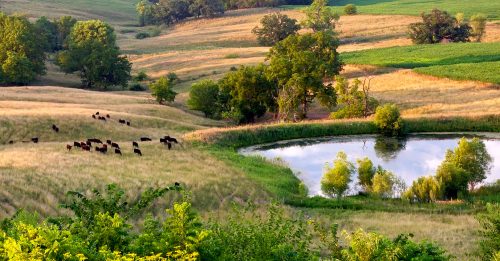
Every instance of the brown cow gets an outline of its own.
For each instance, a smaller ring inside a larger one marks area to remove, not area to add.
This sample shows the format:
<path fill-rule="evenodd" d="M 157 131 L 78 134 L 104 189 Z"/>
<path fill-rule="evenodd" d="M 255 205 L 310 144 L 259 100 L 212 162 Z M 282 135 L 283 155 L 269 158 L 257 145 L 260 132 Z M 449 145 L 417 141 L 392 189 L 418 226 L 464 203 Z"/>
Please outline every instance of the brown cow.
<path fill-rule="evenodd" d="M 71 145 L 67 144 L 66 147 L 68 151 L 71 151 L 72 147 Z"/>

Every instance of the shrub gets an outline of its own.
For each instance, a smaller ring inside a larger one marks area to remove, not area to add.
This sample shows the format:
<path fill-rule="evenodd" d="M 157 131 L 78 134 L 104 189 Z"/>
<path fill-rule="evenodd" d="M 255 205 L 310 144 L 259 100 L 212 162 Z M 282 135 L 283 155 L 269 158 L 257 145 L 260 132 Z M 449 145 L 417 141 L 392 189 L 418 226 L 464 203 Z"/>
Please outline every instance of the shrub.
<path fill-rule="evenodd" d="M 353 15 L 357 14 L 357 7 L 353 4 L 349 4 L 344 7 L 344 14 L 349 15 Z"/>
<path fill-rule="evenodd" d="M 175 72 L 169 72 L 166 77 L 167 77 L 168 81 L 174 84 L 175 83 L 179 82 L 180 80 L 178 76 Z"/>
<path fill-rule="evenodd" d="M 134 81 L 130 84 L 128 89 L 131 91 L 146 91 L 147 89 L 146 87 L 139 83 Z"/>
<path fill-rule="evenodd" d="M 140 82 L 147 80 L 150 77 L 145 73 L 147 72 L 141 71 L 136 75 L 131 78 L 135 81 Z"/>
<path fill-rule="evenodd" d="M 370 85 L 365 81 L 363 82 L 356 78 L 351 85 L 346 78 L 340 77 L 336 78 L 335 90 L 337 98 L 338 107 L 341 107 L 336 111 L 331 113 L 330 117 L 336 119 L 366 117 L 373 114 L 374 110 L 378 105 L 378 101 L 369 95 Z"/>
<path fill-rule="evenodd" d="M 375 114 L 374 123 L 379 129 L 383 134 L 396 136 L 401 134 L 402 130 L 403 124 L 402 118 L 400 116 L 400 112 L 398 108 L 395 104 L 385 104 L 385 105 L 377 107 Z"/>
<path fill-rule="evenodd" d="M 161 78 L 154 82 L 149 85 L 149 88 L 152 92 L 152 96 L 154 96 L 159 103 L 162 104 L 165 102 L 172 102 L 174 101 L 177 94 L 173 89 L 173 83 L 165 77 L 161 77 Z"/>
<path fill-rule="evenodd" d="M 495 254 L 497 257 L 500 250 L 500 206 L 497 202 L 497 204 L 487 204 L 486 211 L 478 215 L 477 218 L 482 228 L 481 233 L 482 239 L 480 242 L 480 255 L 482 260 L 494 260 Z"/>
<path fill-rule="evenodd" d="M 145 32 L 140 32 L 136 34 L 135 37 L 137 39 L 143 39 L 148 38 L 150 37 L 149 33 Z"/>
<path fill-rule="evenodd" d="M 372 180 L 377 170 L 374 165 L 372 161 L 369 158 L 365 157 L 365 158 L 357 160 L 358 166 L 358 174 L 359 184 L 361 185 L 365 192 L 371 192 L 372 186 Z"/>
<path fill-rule="evenodd" d="M 219 95 L 219 87 L 217 83 L 211 80 L 203 80 L 192 85 L 187 103 L 190 109 L 197 110 L 203 112 L 207 118 L 208 117 L 215 118 L 220 111 L 220 107 L 218 103 Z"/>
<path fill-rule="evenodd" d="M 433 176 L 427 176 L 425 177 L 421 177 L 414 181 L 411 187 L 404 193 L 403 197 L 411 202 L 415 202 L 427 203 L 435 201 L 440 197 L 440 193 L 441 189 L 440 184 L 437 179 Z"/>
<path fill-rule="evenodd" d="M 472 16 L 471 15 L 470 23 L 472 30 L 472 36 L 476 39 L 473 39 L 477 42 L 481 42 L 482 39 L 485 33 L 485 32 L 487 17 L 481 14 L 477 14 Z"/>
<path fill-rule="evenodd" d="M 394 192 L 394 187 L 396 183 L 396 176 L 391 172 L 384 169 L 379 166 L 373 178 L 372 192 L 376 195 L 380 197 L 387 197 L 385 198 L 392 197 L 392 196 Z"/>
<path fill-rule="evenodd" d="M 321 189 L 327 196 L 332 197 L 335 195 L 339 198 L 349 189 L 349 184 L 351 181 L 351 177 L 354 172 L 354 165 L 347 160 L 347 155 L 343 152 L 339 152 L 334 162 L 333 168 L 328 165 L 321 181 Z"/>
<path fill-rule="evenodd" d="M 229 54 L 224 57 L 227 59 L 236 59 L 240 57 L 240 55 L 238 54 Z"/>

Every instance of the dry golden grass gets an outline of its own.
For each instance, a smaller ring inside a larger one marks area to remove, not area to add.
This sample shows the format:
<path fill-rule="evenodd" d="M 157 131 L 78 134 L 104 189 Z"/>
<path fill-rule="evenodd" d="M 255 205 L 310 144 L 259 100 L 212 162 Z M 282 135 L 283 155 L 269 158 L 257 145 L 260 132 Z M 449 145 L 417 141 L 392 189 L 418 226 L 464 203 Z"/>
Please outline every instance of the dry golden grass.
<path fill-rule="evenodd" d="M 500 96 L 499 87 L 492 84 L 468 81 L 458 81 L 422 75 L 405 69 L 397 69 L 378 68 L 367 66 L 346 66 L 343 73 L 350 78 L 358 77 L 363 78 L 366 74 L 373 78 L 371 82 L 371 88 L 373 96 L 382 101 L 396 103 L 401 107 L 403 115 L 408 116 L 473 116 L 495 114 L 499 113 L 500 103 Z"/>

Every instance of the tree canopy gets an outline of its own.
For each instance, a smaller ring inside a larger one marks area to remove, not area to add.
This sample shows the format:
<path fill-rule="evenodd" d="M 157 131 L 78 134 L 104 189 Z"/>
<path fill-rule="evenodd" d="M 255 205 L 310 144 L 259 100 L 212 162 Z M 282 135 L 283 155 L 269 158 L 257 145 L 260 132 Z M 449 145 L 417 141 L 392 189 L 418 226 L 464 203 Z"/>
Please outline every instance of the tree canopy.
<path fill-rule="evenodd" d="M 79 72 L 83 85 L 89 88 L 97 87 L 101 88 L 105 88 L 112 85 L 117 85 L 126 86 L 131 77 L 130 73 L 131 69 L 131 65 L 127 58 L 121 55 L 118 47 L 116 44 L 116 37 L 113 28 L 109 25 L 99 20 L 91 20 L 89 21 L 80 21 L 75 24 L 68 40 L 68 49 L 59 53 L 57 59 L 58 64 L 64 72 L 68 73 Z"/>
<path fill-rule="evenodd" d="M 409 35 L 413 42 L 417 44 L 429 44 L 438 43 L 444 40 L 454 42 L 468 42 L 471 34 L 471 26 L 463 22 L 459 23 L 457 19 L 453 17 L 445 11 L 442 11 L 438 9 L 433 9 L 430 14 L 422 13 L 421 15 L 423 22 L 414 23 L 409 26 Z"/>
<path fill-rule="evenodd" d="M 0 84 L 7 84 L 24 85 L 30 83 L 38 76 L 44 74 L 46 70 L 45 65 L 45 58 L 44 49 L 46 48 L 44 40 L 40 40 L 39 32 L 35 26 L 29 22 L 26 18 L 18 16 L 8 16 L 0 12 Z"/>
<path fill-rule="evenodd" d="M 339 199 L 349 188 L 349 183 L 351 182 L 351 178 L 355 170 L 354 165 L 347 160 L 347 155 L 343 152 L 339 152 L 334 162 L 333 167 L 327 166 L 327 167 L 321 181 L 321 189 L 324 193 L 330 197 L 337 196 Z"/>
<path fill-rule="evenodd" d="M 335 23 L 339 20 L 339 15 L 335 13 L 332 9 L 328 7 L 328 0 L 314 0 L 310 6 L 305 10 L 306 18 L 302 23 L 304 27 L 312 29 L 314 32 L 329 31 L 333 31 L 335 28 Z"/>
<path fill-rule="evenodd" d="M 172 102 L 174 101 L 177 94 L 173 89 L 173 83 L 165 77 L 160 77 L 157 81 L 153 82 L 149 85 L 149 89 L 151 90 L 152 94 L 156 99 L 158 103 L 162 104 L 165 102 Z"/>
<path fill-rule="evenodd" d="M 257 39 L 260 44 L 266 46 L 272 46 L 288 37 L 290 35 L 296 34 L 301 27 L 297 24 L 297 20 L 290 18 L 286 15 L 277 12 L 277 13 L 270 14 L 263 17 L 260 22 L 262 27 L 256 27 L 251 31 L 257 35 Z"/>

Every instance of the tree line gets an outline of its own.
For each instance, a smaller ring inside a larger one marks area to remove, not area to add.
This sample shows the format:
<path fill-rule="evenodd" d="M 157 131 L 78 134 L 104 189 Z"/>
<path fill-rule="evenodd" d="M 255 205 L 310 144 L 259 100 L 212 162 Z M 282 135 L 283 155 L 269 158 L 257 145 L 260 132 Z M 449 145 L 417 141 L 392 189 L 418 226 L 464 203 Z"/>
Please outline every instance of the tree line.
<path fill-rule="evenodd" d="M 223 15 L 226 10 L 231 10 L 248 8 L 267 7 L 275 7 L 286 4 L 310 4 L 312 0 L 140 0 L 135 7 L 138 14 L 140 26 L 158 24 L 163 24 L 170 25 L 192 17 L 197 18 L 202 17 L 206 17 L 210 18 Z"/>
<path fill-rule="evenodd" d="M 63 72 L 70 73 L 78 72 L 84 86 L 88 88 L 105 88 L 112 85 L 119 85 L 126 86 L 130 78 L 131 65 L 127 58 L 121 54 L 116 42 L 116 36 L 111 26 L 99 20 L 79 21 L 69 16 L 65 16 L 51 21 L 44 16 L 32 23 L 25 17 L 15 15 L 9 16 L 0 12 L 0 65 L 0 85 L 26 85 L 33 81 L 39 76 L 46 73 L 45 62 L 49 56 L 53 57 L 56 63 Z"/>

